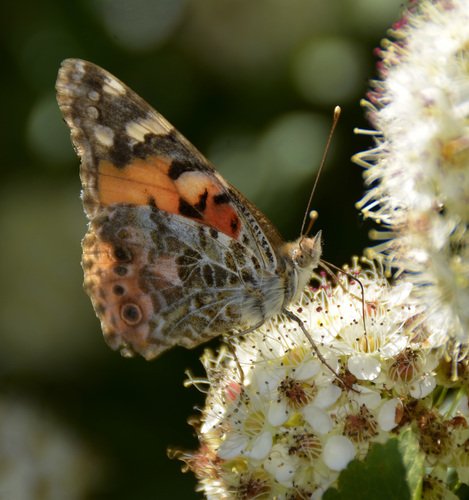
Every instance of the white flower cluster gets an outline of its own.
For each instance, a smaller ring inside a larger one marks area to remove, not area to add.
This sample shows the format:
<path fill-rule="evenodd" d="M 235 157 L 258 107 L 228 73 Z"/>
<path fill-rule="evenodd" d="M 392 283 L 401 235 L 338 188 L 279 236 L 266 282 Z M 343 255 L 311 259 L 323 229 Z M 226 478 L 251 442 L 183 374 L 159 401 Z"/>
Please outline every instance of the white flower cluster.
<path fill-rule="evenodd" d="M 464 0 L 415 1 L 413 7 L 391 33 L 395 41 L 386 40 L 381 51 L 381 80 L 374 82 L 367 103 L 369 117 L 377 132 L 375 149 L 356 155 L 355 160 L 365 168 L 365 179 L 370 189 L 358 205 L 364 215 L 373 219 L 383 226 L 384 231 L 375 233 L 375 238 L 385 240 L 376 250 L 387 256 L 389 266 L 402 273 L 405 280 L 413 284 L 413 296 L 426 306 L 426 324 L 434 336 L 434 342 L 446 343 L 450 339 L 462 344 L 469 344 L 469 204 L 469 2 Z"/>
<path fill-rule="evenodd" d="M 365 326 L 363 322 L 361 289 L 351 277 L 332 288 L 324 277 L 320 277 L 319 288 L 307 290 L 294 311 L 311 334 L 328 364 L 337 375 L 318 359 L 296 322 L 283 318 L 273 321 L 234 345 L 234 354 L 223 348 L 216 357 L 208 350 L 202 360 L 208 376 L 209 391 L 198 431 L 201 447 L 196 453 L 185 453 L 182 457 L 196 474 L 208 499 L 261 499 L 320 498 L 325 490 L 336 482 L 339 473 L 351 460 L 365 458 L 372 443 L 383 443 L 407 428 L 417 419 L 429 422 L 418 430 L 430 468 L 448 461 L 461 471 L 460 481 L 469 479 L 469 461 L 466 448 L 469 443 L 467 396 L 460 396 L 450 419 L 432 404 L 432 394 L 437 384 L 435 372 L 439 361 L 433 348 L 422 349 L 423 333 L 416 309 L 408 304 L 410 286 L 404 282 L 390 287 L 384 277 L 382 267 L 373 262 L 367 262 L 364 270 L 355 262 L 349 272 L 363 284 L 366 299 Z M 458 447 L 466 451 L 454 458 L 450 451 Z"/>

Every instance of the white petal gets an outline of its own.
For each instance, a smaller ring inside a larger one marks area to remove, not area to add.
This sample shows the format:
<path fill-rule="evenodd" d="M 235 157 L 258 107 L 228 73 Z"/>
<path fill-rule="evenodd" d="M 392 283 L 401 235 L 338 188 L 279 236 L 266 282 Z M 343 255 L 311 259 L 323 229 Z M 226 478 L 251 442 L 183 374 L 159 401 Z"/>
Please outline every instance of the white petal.
<path fill-rule="evenodd" d="M 246 447 L 248 443 L 248 440 L 247 436 L 238 433 L 234 433 L 229 435 L 221 445 L 218 450 L 218 456 L 225 460 L 231 459 L 239 456 Z"/>
<path fill-rule="evenodd" d="M 251 450 L 246 454 L 251 458 L 255 460 L 262 460 L 266 458 L 270 451 L 272 447 L 272 436 L 269 431 L 265 431 L 259 435 L 254 441 Z"/>
<path fill-rule="evenodd" d="M 410 395 L 416 399 L 420 399 L 425 397 L 432 392 L 436 385 L 436 382 L 434 377 L 430 375 L 425 375 L 420 379 L 412 383 L 410 390 Z"/>
<path fill-rule="evenodd" d="M 293 477 L 296 472 L 296 467 L 294 467 L 291 460 L 286 460 L 281 463 L 276 467 L 274 475 L 275 479 L 281 484 L 285 486 L 291 486 L 292 482 L 291 481 Z"/>
<path fill-rule="evenodd" d="M 388 307 L 392 307 L 402 305 L 409 296 L 412 290 L 413 286 L 411 283 L 402 282 L 390 288 L 387 293 L 387 303 Z"/>
<path fill-rule="evenodd" d="M 331 331 L 327 328 L 323 328 L 323 327 L 315 329 L 313 324 L 311 325 L 311 329 L 310 333 L 314 340 L 315 340 L 319 343 L 324 346 L 328 346 L 336 342 L 336 332 Z"/>
<path fill-rule="evenodd" d="M 389 358 L 394 357 L 401 352 L 407 347 L 408 343 L 408 339 L 406 336 L 395 333 L 392 337 L 380 350 L 381 355 L 385 358 Z"/>
<path fill-rule="evenodd" d="M 212 401 L 213 407 L 213 411 L 209 412 L 206 412 L 206 419 L 202 425 L 200 431 L 202 435 L 210 431 L 212 428 L 217 426 L 220 422 L 220 418 L 226 414 L 227 408 L 217 401 Z"/>
<path fill-rule="evenodd" d="M 399 414 L 403 407 L 402 403 L 400 399 L 396 398 L 385 402 L 380 409 L 377 417 L 378 423 L 381 429 L 385 431 L 389 431 L 398 425 L 400 419 Z"/>
<path fill-rule="evenodd" d="M 356 452 L 354 445 L 349 439 L 344 436 L 331 436 L 326 443 L 322 454 L 324 463 L 331 469 L 337 471 L 343 470 L 355 456 Z"/>
<path fill-rule="evenodd" d="M 329 415 L 322 410 L 318 408 L 313 404 L 311 404 L 303 408 L 302 413 L 305 419 L 312 428 L 314 432 L 320 435 L 324 435 L 332 430 L 333 424 L 332 420 Z"/>
<path fill-rule="evenodd" d="M 457 407 L 457 409 L 461 414 L 467 418 L 468 416 L 469 418 L 469 404 L 468 397 L 469 396 L 466 395 L 462 396 Z"/>
<path fill-rule="evenodd" d="M 351 373 L 360 380 L 372 380 L 376 379 L 379 375 L 381 371 L 381 366 L 379 360 L 372 356 L 360 354 L 358 354 L 349 358 L 348 363 L 348 368 Z"/>
<path fill-rule="evenodd" d="M 274 369 L 257 369 L 253 377 L 253 382 L 257 387 L 260 394 L 263 395 L 274 393 L 277 391 L 278 386 L 281 381 L 285 378 L 286 372 L 285 368 L 281 367 Z"/>
<path fill-rule="evenodd" d="M 320 500 L 322 499 L 325 492 L 328 488 L 329 487 L 325 487 L 321 486 L 322 487 L 318 487 L 313 493 L 310 498 L 310 500 Z"/>
<path fill-rule="evenodd" d="M 321 363 L 315 359 L 311 359 L 303 363 L 297 367 L 294 374 L 294 378 L 298 380 L 307 380 L 315 376 L 319 371 L 321 367 Z"/>
<path fill-rule="evenodd" d="M 371 410 L 376 409 L 380 405 L 381 401 L 381 396 L 379 392 L 375 391 L 363 386 L 355 385 L 354 389 L 359 392 L 351 392 L 350 396 L 352 400 L 356 401 L 360 406 L 364 404 L 367 408 Z"/>
<path fill-rule="evenodd" d="M 289 417 L 289 411 L 287 403 L 285 399 L 277 400 L 272 401 L 268 410 L 267 415 L 267 419 L 270 424 L 274 426 L 279 426 L 286 422 Z"/>
<path fill-rule="evenodd" d="M 334 404 L 341 395 L 342 391 L 338 386 L 331 384 L 326 387 L 321 388 L 315 398 L 313 403 L 317 408 L 325 409 L 329 407 Z"/>
<path fill-rule="evenodd" d="M 272 449 L 268 460 L 264 462 L 264 467 L 270 474 L 274 476 L 276 480 L 283 485 L 289 487 L 292 485 L 292 480 L 297 470 L 297 460 L 292 456 L 288 454 L 288 450 L 285 449 L 283 445 L 276 444 Z"/>

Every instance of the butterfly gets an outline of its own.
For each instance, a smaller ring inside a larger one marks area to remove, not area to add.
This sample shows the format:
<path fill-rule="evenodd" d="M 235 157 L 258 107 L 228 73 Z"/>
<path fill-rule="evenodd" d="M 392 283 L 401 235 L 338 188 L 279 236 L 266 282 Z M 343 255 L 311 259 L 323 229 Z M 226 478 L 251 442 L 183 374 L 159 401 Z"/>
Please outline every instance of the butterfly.
<path fill-rule="evenodd" d="M 242 334 L 260 327 L 267 320 L 281 313 L 293 316 L 288 307 L 298 299 L 319 262 L 321 251 L 320 232 L 313 237 L 300 236 L 295 242 L 285 242 L 268 218 L 220 175 L 205 157 L 162 116 L 118 79 L 95 64 L 79 59 L 67 59 L 61 64 L 56 85 L 58 104 L 71 131 L 72 142 L 81 160 L 80 172 L 84 210 L 88 219 L 88 230 L 82 242 L 83 253 L 84 287 L 100 320 L 105 340 L 112 349 L 119 350 L 125 355 L 140 354 L 149 361 L 175 345 L 191 348 L 222 334 Z"/>

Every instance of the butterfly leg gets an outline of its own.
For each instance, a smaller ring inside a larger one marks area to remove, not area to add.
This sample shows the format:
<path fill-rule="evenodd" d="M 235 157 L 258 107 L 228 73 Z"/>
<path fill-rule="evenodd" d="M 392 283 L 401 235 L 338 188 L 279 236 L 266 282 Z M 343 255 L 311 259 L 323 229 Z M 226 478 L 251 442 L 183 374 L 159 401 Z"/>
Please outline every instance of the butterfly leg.
<path fill-rule="evenodd" d="M 349 293 L 352 297 L 361 301 L 362 313 L 362 321 L 363 325 L 365 342 L 367 343 L 367 349 L 368 347 L 368 342 L 366 322 L 365 303 L 366 305 L 365 295 L 365 291 L 363 283 L 357 277 L 350 273 L 322 259 L 320 261 L 320 265 L 334 280 L 345 292 Z M 361 292 L 361 297 L 358 297 L 354 294 L 347 290 L 336 274 L 330 269 L 332 268 L 348 277 L 350 279 L 356 282 L 360 286 Z"/>
<path fill-rule="evenodd" d="M 233 334 L 234 335 L 237 337 L 246 335 L 256 330 L 262 326 L 265 322 L 265 320 L 262 320 L 253 326 L 245 330 L 240 331 Z"/>
<path fill-rule="evenodd" d="M 232 339 L 234 336 L 238 337 L 243 336 L 254 331 L 259 328 L 263 325 L 265 321 L 263 320 L 248 329 L 237 332 L 231 332 L 223 336 L 224 341 L 233 357 L 240 375 L 240 381 L 243 386 L 244 384 L 244 372 L 239 361 Z"/>
<path fill-rule="evenodd" d="M 317 345 L 306 328 L 302 320 L 292 312 L 286 309 L 283 309 L 282 312 L 284 314 L 290 319 L 296 322 L 299 326 L 303 333 L 310 343 L 319 360 L 331 371 L 339 382 L 347 389 L 358 392 L 346 382 L 340 376 L 331 366 L 324 357 L 320 351 Z"/>

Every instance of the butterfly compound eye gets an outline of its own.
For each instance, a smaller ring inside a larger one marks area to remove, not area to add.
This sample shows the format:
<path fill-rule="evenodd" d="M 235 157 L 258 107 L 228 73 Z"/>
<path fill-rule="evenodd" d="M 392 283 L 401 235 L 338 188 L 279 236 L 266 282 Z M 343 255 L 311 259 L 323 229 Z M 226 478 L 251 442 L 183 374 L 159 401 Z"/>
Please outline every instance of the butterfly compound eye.
<path fill-rule="evenodd" d="M 301 237 L 297 245 L 297 250 L 295 256 L 295 260 L 297 264 L 300 268 L 313 268 L 317 267 L 320 259 L 321 253 L 321 231 L 319 231 L 314 238 Z"/>

